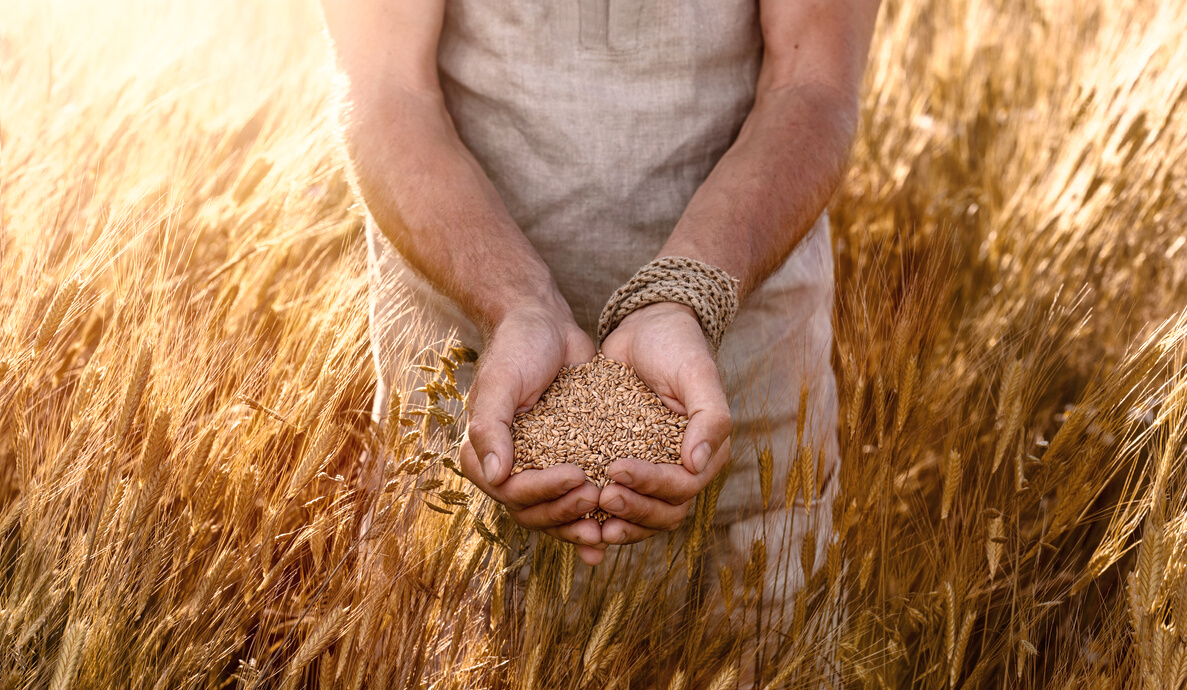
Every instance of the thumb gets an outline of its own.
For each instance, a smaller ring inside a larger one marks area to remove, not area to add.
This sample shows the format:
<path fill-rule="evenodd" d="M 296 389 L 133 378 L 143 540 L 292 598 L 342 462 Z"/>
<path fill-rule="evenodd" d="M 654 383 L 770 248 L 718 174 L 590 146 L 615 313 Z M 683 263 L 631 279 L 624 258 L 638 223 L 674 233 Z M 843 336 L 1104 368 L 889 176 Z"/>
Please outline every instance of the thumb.
<path fill-rule="evenodd" d="M 569 335 L 566 339 L 564 357 L 563 362 L 564 366 L 574 366 L 590 362 L 597 353 L 597 349 L 590 338 L 585 332 L 574 326 L 576 332 Z"/>
<path fill-rule="evenodd" d="M 472 446 L 484 478 L 492 486 L 501 485 L 510 475 L 514 458 L 511 426 L 516 409 L 518 394 L 517 378 L 498 368 L 480 371 L 467 399 L 469 422 L 467 429 L 467 439 Z"/>
<path fill-rule="evenodd" d="M 676 397 L 686 408 L 689 420 L 681 448 L 681 460 L 686 469 L 695 474 L 703 472 L 732 431 L 732 418 L 716 365 L 707 355 L 689 362 L 681 369 L 677 383 Z"/>

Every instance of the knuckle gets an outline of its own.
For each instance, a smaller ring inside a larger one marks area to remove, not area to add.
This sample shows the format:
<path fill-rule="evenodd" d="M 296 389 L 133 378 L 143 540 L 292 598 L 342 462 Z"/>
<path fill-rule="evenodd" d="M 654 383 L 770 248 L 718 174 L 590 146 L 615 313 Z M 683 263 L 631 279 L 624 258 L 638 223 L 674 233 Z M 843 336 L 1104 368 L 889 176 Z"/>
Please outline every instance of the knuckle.
<path fill-rule="evenodd" d="M 463 455 L 462 461 L 460 464 L 460 470 L 467 480 L 476 486 L 481 489 L 481 486 L 479 486 L 478 481 L 480 474 L 472 463 L 466 462 Z"/>
<path fill-rule="evenodd" d="M 474 418 L 469 424 L 467 434 L 472 445 L 476 446 L 482 443 L 488 442 L 494 431 L 495 424 L 485 418 Z M 477 454 L 478 450 L 475 446 L 475 451 Z"/>
<path fill-rule="evenodd" d="M 485 478 L 476 466 L 463 464 L 460 469 L 463 475 L 470 483 L 488 496 L 497 501 L 500 499 L 495 495 L 493 487 L 486 487 Z"/>
<path fill-rule="evenodd" d="M 619 530 L 620 534 L 614 543 L 623 544 L 629 544 L 634 543 L 638 540 L 636 531 L 631 525 L 623 525 Z"/>
<path fill-rule="evenodd" d="M 634 528 L 629 534 L 628 543 L 638 543 L 643 541 L 649 537 L 654 531 L 642 528 Z"/>
<path fill-rule="evenodd" d="M 525 502 L 517 498 L 513 495 L 505 493 L 497 496 L 493 491 L 490 496 L 504 505 L 508 512 L 512 514 L 513 518 L 530 506 Z"/>
<path fill-rule="evenodd" d="M 459 463 L 463 472 L 470 476 L 469 472 L 473 472 L 477 464 L 477 455 L 469 438 L 466 438 L 461 447 L 459 453 Z"/>
<path fill-rule="evenodd" d="M 710 420 L 714 427 L 722 431 L 724 436 L 732 433 L 733 425 L 733 418 L 727 407 L 726 409 L 716 411 Z"/>
<path fill-rule="evenodd" d="M 698 487 L 682 487 L 675 490 L 670 494 L 668 502 L 674 506 L 683 506 L 686 513 L 688 504 L 696 497 L 699 492 Z"/>
<path fill-rule="evenodd" d="M 681 492 L 687 478 L 687 472 L 682 465 L 666 465 L 662 466 L 652 465 L 655 469 L 647 474 L 636 491 L 643 494 L 659 497 L 666 497 Z"/>
<path fill-rule="evenodd" d="M 557 501 L 549 502 L 545 507 L 544 514 L 547 520 L 554 525 L 560 525 L 569 521 L 566 518 L 569 511 L 568 506 L 563 505 Z"/>
<path fill-rule="evenodd" d="M 633 523 L 645 522 L 651 519 L 653 512 L 649 506 L 644 505 L 642 506 L 633 505 L 629 502 L 619 517 Z"/>
<path fill-rule="evenodd" d="M 667 511 L 666 510 L 662 520 L 658 523 L 657 527 L 664 531 L 672 531 L 679 527 L 683 521 L 686 514 L 686 511 L 680 507 L 676 507 L 675 509 Z"/>
<path fill-rule="evenodd" d="M 567 525 L 558 529 L 558 533 L 561 534 L 564 540 L 570 543 L 581 545 L 586 544 L 586 541 L 580 536 L 579 531 L 575 526 Z"/>

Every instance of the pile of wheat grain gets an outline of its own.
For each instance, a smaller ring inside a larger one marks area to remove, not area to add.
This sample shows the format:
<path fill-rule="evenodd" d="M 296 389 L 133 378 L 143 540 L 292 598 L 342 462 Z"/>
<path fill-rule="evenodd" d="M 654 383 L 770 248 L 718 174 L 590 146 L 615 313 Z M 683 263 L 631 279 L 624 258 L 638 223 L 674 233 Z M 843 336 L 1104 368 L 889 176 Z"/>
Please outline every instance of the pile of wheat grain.
<path fill-rule="evenodd" d="M 512 474 L 528 469 L 541 469 L 562 463 L 572 463 L 582 468 L 589 480 L 603 488 L 609 481 L 605 469 L 617 459 L 630 457 L 657 463 L 680 463 L 680 449 L 688 419 L 669 409 L 628 365 L 606 358 L 599 353 L 592 362 L 563 369 L 530 411 L 516 415 L 512 428 L 515 456 Z M 608 516 L 599 510 L 592 515 L 603 522 Z"/>

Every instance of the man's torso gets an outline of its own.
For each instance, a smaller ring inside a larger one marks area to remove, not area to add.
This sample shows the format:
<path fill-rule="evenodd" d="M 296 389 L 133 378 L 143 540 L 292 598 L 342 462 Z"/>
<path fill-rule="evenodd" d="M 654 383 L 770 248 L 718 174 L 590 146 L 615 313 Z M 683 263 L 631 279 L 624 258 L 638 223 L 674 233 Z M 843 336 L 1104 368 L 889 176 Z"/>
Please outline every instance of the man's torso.
<path fill-rule="evenodd" d="M 610 294 L 659 251 L 691 197 L 732 142 L 751 107 L 763 48 L 755 0 L 565 0 L 541 3 L 517 3 L 504 0 L 454 0 L 448 4 L 438 55 L 442 88 L 460 137 L 485 169 L 513 217 L 551 269 L 579 324 L 590 331 Z"/>

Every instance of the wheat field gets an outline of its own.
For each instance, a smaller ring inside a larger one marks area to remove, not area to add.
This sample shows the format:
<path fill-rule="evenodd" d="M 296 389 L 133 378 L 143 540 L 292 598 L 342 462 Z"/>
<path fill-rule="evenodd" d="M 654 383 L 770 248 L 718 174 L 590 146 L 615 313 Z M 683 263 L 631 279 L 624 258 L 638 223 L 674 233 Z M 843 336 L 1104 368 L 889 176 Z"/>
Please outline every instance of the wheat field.
<path fill-rule="evenodd" d="M 841 394 L 842 489 L 833 514 L 837 538 L 787 612 L 762 607 L 765 554 L 782 546 L 762 538 L 738 567 L 704 568 L 712 543 L 713 495 L 702 495 L 682 532 L 617 552 L 590 572 L 566 545 L 526 534 L 457 476 L 452 375 L 471 358 L 465 350 L 409 351 L 393 425 L 372 429 L 362 211 L 348 183 L 335 132 L 334 75 L 316 6 L 305 1 L 0 0 L 0 688 L 397 688 L 1184 687 L 1187 671 L 1187 5 L 1139 0 L 885 0 L 874 42 L 850 173 L 831 203 L 837 264 L 836 363 Z M 765 474 L 755 491 L 794 494 L 818 479 L 799 458 L 786 477 Z M 362 456 L 386 458 L 380 489 L 363 490 Z M 415 387 L 431 390 L 440 404 L 411 403 Z"/>

